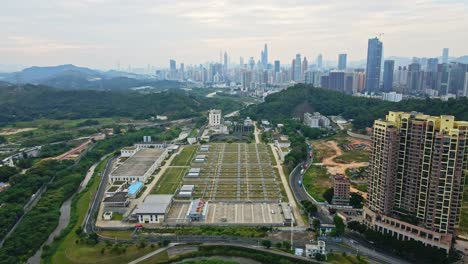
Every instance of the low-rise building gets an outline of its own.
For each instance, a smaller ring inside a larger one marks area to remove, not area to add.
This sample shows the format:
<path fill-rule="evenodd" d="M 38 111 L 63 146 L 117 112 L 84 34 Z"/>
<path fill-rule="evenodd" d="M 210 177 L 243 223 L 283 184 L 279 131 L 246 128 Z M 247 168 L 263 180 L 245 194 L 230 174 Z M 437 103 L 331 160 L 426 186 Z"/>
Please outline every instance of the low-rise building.
<path fill-rule="evenodd" d="M 194 160 L 196 162 L 204 162 L 206 159 L 206 155 L 197 155 Z"/>
<path fill-rule="evenodd" d="M 137 207 L 133 213 L 137 218 L 139 223 L 149 223 L 153 224 L 157 223 L 161 223 L 163 222 L 172 202 L 173 195 L 148 195 L 145 199 L 142 204 L 137 206 Z"/>
<path fill-rule="evenodd" d="M 186 177 L 193 178 L 191 177 L 195 178 L 200 176 L 199 175 L 201 170 L 201 168 L 191 168 L 187 174 Z"/>
<path fill-rule="evenodd" d="M 253 126 L 253 121 L 249 118 L 251 117 L 247 117 L 244 121 L 244 126 Z"/>
<path fill-rule="evenodd" d="M 320 240 L 313 244 L 306 244 L 305 247 L 305 252 L 306 256 L 311 257 L 309 258 L 314 258 L 317 254 L 326 255 L 326 245 L 325 241 L 322 241 Z"/>
<path fill-rule="evenodd" d="M 319 128 L 321 127 L 326 128 L 330 126 L 330 119 L 325 116 L 321 115 L 319 112 L 315 112 L 312 114 L 306 112 L 305 114 L 304 112 L 304 119 L 303 121 L 305 125 L 314 128 Z"/>
<path fill-rule="evenodd" d="M 112 171 L 110 175 L 110 179 L 112 182 L 117 180 L 131 182 L 137 181 L 142 182 L 146 182 L 148 178 L 162 163 L 168 155 L 168 150 L 164 148 L 143 148 L 145 149 L 140 149 L 126 160 L 119 166 Z"/>
<path fill-rule="evenodd" d="M 350 195 L 350 182 L 348 178 L 344 175 L 340 174 L 338 174 L 333 177 L 334 181 L 333 186 L 334 194 L 332 200 L 332 204 L 337 205 L 349 205 Z"/>
<path fill-rule="evenodd" d="M 191 202 L 187 214 L 187 218 L 191 221 L 199 221 L 203 219 L 204 219 L 207 214 L 208 208 L 208 202 L 206 202 L 202 199 L 196 199 Z"/>
<path fill-rule="evenodd" d="M 195 185 L 184 185 L 179 189 L 178 196 L 179 197 L 192 197 L 194 191 Z"/>
<path fill-rule="evenodd" d="M 106 210 L 110 211 L 121 212 L 119 213 L 125 212 L 126 208 L 129 204 L 130 203 L 126 192 L 119 192 L 113 195 L 114 196 L 104 198 L 103 203 L 105 211 Z"/>

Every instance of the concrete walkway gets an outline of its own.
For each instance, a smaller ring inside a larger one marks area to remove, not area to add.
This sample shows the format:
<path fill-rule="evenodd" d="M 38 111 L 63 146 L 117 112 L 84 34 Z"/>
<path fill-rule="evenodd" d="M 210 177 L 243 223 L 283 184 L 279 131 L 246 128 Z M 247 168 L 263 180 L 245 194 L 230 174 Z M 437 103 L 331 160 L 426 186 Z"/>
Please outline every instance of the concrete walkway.
<path fill-rule="evenodd" d="M 297 225 L 300 226 L 305 226 L 305 224 L 302 218 L 300 213 L 299 208 L 295 200 L 286 176 L 281 165 L 281 161 L 277 153 L 273 144 L 269 144 L 274 155 L 276 162 L 277 165 L 273 167 L 275 167 L 278 169 L 282 183 L 286 192 L 288 199 L 296 220 Z"/>

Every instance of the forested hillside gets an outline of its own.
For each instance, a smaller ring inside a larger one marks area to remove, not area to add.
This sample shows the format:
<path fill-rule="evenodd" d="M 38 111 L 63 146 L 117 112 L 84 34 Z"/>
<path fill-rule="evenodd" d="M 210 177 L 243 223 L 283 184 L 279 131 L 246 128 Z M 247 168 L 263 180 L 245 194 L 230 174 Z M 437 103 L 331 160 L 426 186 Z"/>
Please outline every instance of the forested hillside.
<path fill-rule="evenodd" d="M 304 112 L 319 112 L 325 115 L 341 115 L 348 119 L 354 119 L 353 124 L 355 128 L 360 129 L 371 126 L 374 120 L 385 117 L 388 111 L 417 111 L 432 115 L 439 115 L 444 114 L 453 115 L 459 120 L 468 120 L 468 98 L 454 99 L 444 101 L 437 99 L 414 99 L 406 100 L 396 103 L 375 99 L 360 97 L 356 97 L 339 92 L 316 88 L 308 85 L 298 84 L 283 91 L 271 95 L 266 98 L 264 103 L 253 105 L 242 111 L 243 115 L 256 119 L 281 120 L 285 118 L 298 117 L 302 117 Z"/>
<path fill-rule="evenodd" d="M 76 90 L 61 90 L 43 86 L 26 85 L 20 88 L 12 86 L 0 88 L 0 125 L 5 125 L 11 122 L 33 120 L 38 118 L 61 119 L 96 118 L 101 117 L 130 117 L 138 119 L 142 119 L 157 115 L 166 115 L 172 118 L 184 118 L 196 116 L 202 112 L 211 108 L 218 108 L 227 112 L 240 109 L 241 104 L 229 99 L 219 98 L 208 98 L 189 94 L 181 90 L 177 90 L 157 93 L 124 92 L 106 91 Z"/>

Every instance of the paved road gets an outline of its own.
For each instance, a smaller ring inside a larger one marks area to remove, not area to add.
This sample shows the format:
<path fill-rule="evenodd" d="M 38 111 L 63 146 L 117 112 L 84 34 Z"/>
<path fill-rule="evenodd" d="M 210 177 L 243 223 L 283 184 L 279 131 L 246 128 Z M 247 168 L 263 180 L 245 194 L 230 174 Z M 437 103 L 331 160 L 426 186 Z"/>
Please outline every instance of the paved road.
<path fill-rule="evenodd" d="M 286 192 L 288 199 L 290 205 L 294 214 L 297 225 L 298 226 L 305 226 L 305 224 L 301 216 L 300 212 L 299 207 L 295 200 L 286 176 L 281 165 L 281 160 L 280 160 L 273 144 L 269 144 L 274 155 L 276 162 L 277 165 L 275 167 L 278 169 L 282 183 Z"/>

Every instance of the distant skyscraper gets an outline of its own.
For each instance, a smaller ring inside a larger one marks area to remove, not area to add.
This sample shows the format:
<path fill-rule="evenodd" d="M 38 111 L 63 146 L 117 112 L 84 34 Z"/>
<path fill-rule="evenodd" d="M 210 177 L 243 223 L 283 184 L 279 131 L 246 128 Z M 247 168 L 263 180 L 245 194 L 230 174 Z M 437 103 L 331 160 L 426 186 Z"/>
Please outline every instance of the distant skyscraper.
<path fill-rule="evenodd" d="M 393 78 L 395 61 L 393 60 L 385 60 L 384 65 L 383 87 L 383 89 L 384 92 L 388 92 L 392 91 L 393 83 Z"/>
<path fill-rule="evenodd" d="M 345 73 L 342 71 L 331 71 L 329 74 L 329 83 L 328 88 L 330 89 L 339 91 L 344 92 L 345 88 Z"/>
<path fill-rule="evenodd" d="M 274 69 L 275 73 L 281 72 L 280 71 L 280 62 L 279 60 L 275 60 L 274 63 Z"/>
<path fill-rule="evenodd" d="M 366 84 L 365 84 L 367 92 L 379 92 L 380 76 L 381 71 L 382 53 L 383 45 L 381 41 L 376 37 L 368 40 L 367 64 L 366 69 Z"/>
<path fill-rule="evenodd" d="M 263 69 L 267 69 L 268 65 L 268 51 L 267 44 L 264 45 L 264 49 L 261 53 L 261 63 L 263 67 Z"/>
<path fill-rule="evenodd" d="M 242 57 L 239 58 L 240 67 L 244 67 L 244 58 Z"/>
<path fill-rule="evenodd" d="M 323 65 L 323 58 L 322 54 L 319 54 L 317 57 L 317 62 L 316 60 L 317 68 L 321 69 Z"/>
<path fill-rule="evenodd" d="M 436 58 L 429 58 L 427 61 L 426 71 L 431 72 L 437 72 L 438 59 Z"/>
<path fill-rule="evenodd" d="M 228 66 L 228 55 L 226 51 L 224 54 L 224 62 L 223 66 L 224 70 L 224 74 L 227 74 Z"/>
<path fill-rule="evenodd" d="M 420 91 L 422 87 L 421 74 L 421 65 L 418 63 L 413 63 L 408 66 L 408 73 L 407 84 L 408 92 L 411 93 Z"/>
<path fill-rule="evenodd" d="M 442 63 L 448 63 L 449 57 L 449 48 L 443 48 L 442 57 Z"/>
<path fill-rule="evenodd" d="M 308 62 L 306 57 L 304 57 L 302 64 L 302 68 L 301 79 L 304 79 L 305 77 L 304 73 L 308 70 Z"/>
<path fill-rule="evenodd" d="M 170 71 L 175 71 L 176 69 L 176 61 L 172 59 L 171 59 L 169 63 L 170 63 L 169 67 L 170 65 Z"/>
<path fill-rule="evenodd" d="M 255 61 L 253 57 L 250 57 L 249 62 L 250 70 L 254 70 L 253 69 L 255 65 Z"/>
<path fill-rule="evenodd" d="M 339 54 L 338 66 L 338 70 L 345 70 L 347 66 L 347 54 Z"/>
<path fill-rule="evenodd" d="M 295 59 L 294 68 L 294 81 L 299 82 L 300 82 L 302 78 L 301 74 L 302 76 L 301 62 L 302 62 L 300 54 L 297 54 Z"/>

